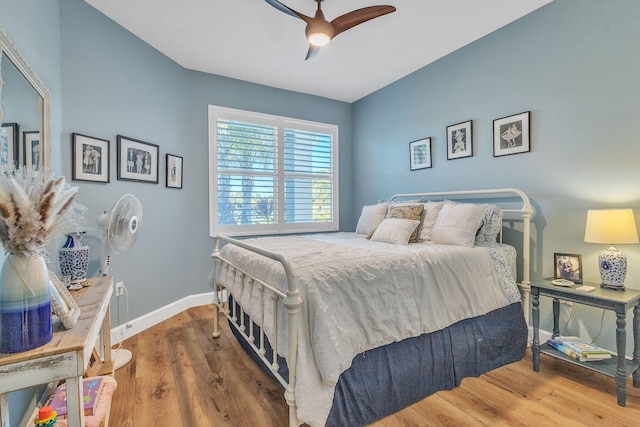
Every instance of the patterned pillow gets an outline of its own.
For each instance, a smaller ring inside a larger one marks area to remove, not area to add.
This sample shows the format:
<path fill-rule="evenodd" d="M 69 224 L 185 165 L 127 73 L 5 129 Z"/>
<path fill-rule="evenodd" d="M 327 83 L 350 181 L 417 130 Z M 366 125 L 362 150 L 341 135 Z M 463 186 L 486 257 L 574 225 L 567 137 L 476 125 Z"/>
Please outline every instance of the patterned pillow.
<path fill-rule="evenodd" d="M 387 214 L 387 218 L 394 218 L 414 220 L 420 221 L 420 223 L 411 235 L 408 243 L 415 243 L 417 239 L 420 234 L 420 225 L 422 221 L 422 217 L 424 210 L 424 205 L 420 203 L 415 204 L 406 204 L 392 205 L 390 206 Z"/>
<path fill-rule="evenodd" d="M 503 212 L 495 205 L 489 205 L 484 216 L 483 222 L 478 231 L 475 238 L 475 243 L 495 243 L 502 227 Z"/>

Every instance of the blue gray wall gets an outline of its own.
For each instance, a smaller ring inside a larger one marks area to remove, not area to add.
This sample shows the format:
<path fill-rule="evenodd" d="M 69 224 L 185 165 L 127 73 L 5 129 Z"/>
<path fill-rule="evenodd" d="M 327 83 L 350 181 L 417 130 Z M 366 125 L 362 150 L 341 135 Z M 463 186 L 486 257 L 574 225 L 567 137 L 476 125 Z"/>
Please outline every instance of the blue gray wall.
<path fill-rule="evenodd" d="M 640 67 L 640 2 L 633 0 L 557 0 L 552 3 L 404 78 L 358 101 L 353 106 L 354 209 L 399 192 L 409 192 L 512 187 L 520 188 L 529 194 L 537 210 L 533 235 L 533 280 L 553 275 L 553 252 L 583 254 L 584 280 L 599 282 L 597 256 L 606 247 L 583 242 L 587 209 L 630 206 L 640 218 L 640 120 L 640 86 L 638 82 Z M 493 158 L 492 120 L 531 110 L 531 153 Z M 447 160 L 445 132 L 446 126 L 473 119 L 474 156 L 470 158 Z M 596 337 L 600 328 L 601 310 L 588 309 L 574 305 L 568 333 Z M 433 137 L 433 168 L 410 172 L 409 167 L 408 143 L 423 137 Z M 640 290 L 640 245 L 620 246 L 629 258 L 629 268 L 626 286 Z M 615 316 L 609 311 L 605 316 L 605 327 L 597 344 L 615 350 Z M 543 327 L 551 331 L 550 310 L 543 307 Z M 562 312 L 561 324 L 565 323 L 569 313 Z"/>

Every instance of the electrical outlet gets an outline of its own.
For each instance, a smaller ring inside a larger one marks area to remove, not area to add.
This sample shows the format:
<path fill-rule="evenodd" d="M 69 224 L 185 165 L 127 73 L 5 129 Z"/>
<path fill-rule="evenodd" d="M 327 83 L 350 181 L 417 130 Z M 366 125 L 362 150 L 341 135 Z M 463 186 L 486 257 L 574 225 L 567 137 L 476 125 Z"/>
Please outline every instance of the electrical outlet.
<path fill-rule="evenodd" d="M 123 295 L 124 293 L 124 287 L 123 282 L 117 282 L 116 285 L 116 296 L 118 297 Z"/>

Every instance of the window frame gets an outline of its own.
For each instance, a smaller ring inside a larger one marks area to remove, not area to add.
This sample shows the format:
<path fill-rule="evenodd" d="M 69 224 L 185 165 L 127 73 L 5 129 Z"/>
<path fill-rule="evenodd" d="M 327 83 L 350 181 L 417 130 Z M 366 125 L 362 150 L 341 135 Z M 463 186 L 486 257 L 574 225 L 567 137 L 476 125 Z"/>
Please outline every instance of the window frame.
<path fill-rule="evenodd" d="M 211 238 L 219 234 L 229 236 L 242 236 L 288 234 L 334 231 L 339 230 L 339 198 L 338 125 L 329 124 L 255 112 L 212 105 L 208 105 L 209 154 L 209 231 Z M 217 127 L 218 119 L 231 120 L 277 127 L 277 134 L 275 164 L 275 174 L 256 173 L 252 176 L 274 176 L 276 183 L 274 190 L 274 199 L 277 204 L 277 213 L 276 222 L 272 224 L 218 225 L 218 185 L 217 178 L 219 169 L 217 162 L 218 152 Z M 332 194 L 333 220 L 329 222 L 313 223 L 285 223 L 285 177 L 298 174 L 284 171 L 284 141 L 285 129 L 292 129 L 310 132 L 328 134 L 332 137 L 331 156 L 333 190 Z"/>

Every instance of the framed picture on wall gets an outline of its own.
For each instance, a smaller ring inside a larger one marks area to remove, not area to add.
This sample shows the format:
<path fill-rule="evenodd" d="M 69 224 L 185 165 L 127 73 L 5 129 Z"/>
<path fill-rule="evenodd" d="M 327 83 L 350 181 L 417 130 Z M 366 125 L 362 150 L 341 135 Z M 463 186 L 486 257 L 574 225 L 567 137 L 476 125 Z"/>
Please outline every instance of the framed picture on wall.
<path fill-rule="evenodd" d="M 11 165 L 15 166 L 18 165 L 19 145 L 19 138 L 18 123 L 5 123 L 0 129 L 0 165 Z"/>
<path fill-rule="evenodd" d="M 72 133 L 72 180 L 109 183 L 110 179 L 110 141 L 76 133 Z"/>
<path fill-rule="evenodd" d="M 170 154 L 166 154 L 166 187 L 172 188 L 182 189 L 183 167 L 183 159 L 182 157 Z"/>
<path fill-rule="evenodd" d="M 554 253 L 554 262 L 555 270 L 554 279 L 564 279 L 569 280 L 577 284 L 583 283 L 582 262 L 582 256 L 578 254 Z"/>
<path fill-rule="evenodd" d="M 432 167 L 431 144 L 431 138 L 429 137 L 414 141 L 409 143 L 410 153 L 410 171 L 421 169 L 430 168 Z"/>
<path fill-rule="evenodd" d="M 42 155 L 39 131 L 23 131 L 23 153 L 24 165 L 28 168 L 36 170 L 40 170 L 42 166 Z"/>
<path fill-rule="evenodd" d="M 494 120 L 493 125 L 494 149 L 494 157 L 522 153 L 530 151 L 530 111 Z"/>
<path fill-rule="evenodd" d="M 467 121 L 446 127 L 447 139 L 447 159 L 449 160 L 473 156 L 472 139 L 472 120 Z"/>
<path fill-rule="evenodd" d="M 154 183 L 158 184 L 159 147 L 158 145 L 146 142 L 120 135 L 117 135 L 117 179 L 142 182 Z"/>

